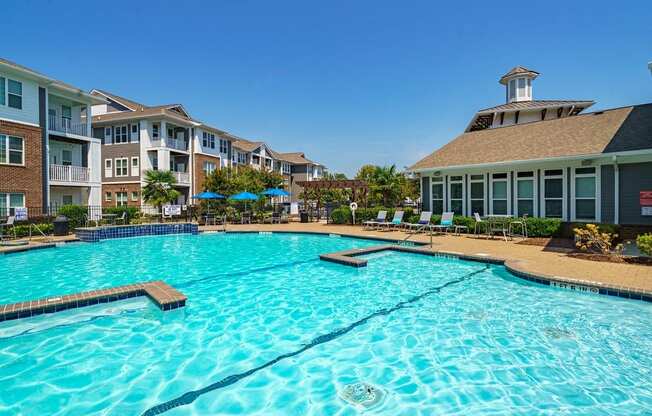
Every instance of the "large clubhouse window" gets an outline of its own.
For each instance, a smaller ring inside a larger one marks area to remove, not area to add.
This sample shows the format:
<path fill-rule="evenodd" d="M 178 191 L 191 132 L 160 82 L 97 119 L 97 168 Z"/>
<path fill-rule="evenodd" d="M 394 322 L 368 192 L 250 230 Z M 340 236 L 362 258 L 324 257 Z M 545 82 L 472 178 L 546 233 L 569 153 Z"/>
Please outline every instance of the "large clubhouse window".
<path fill-rule="evenodd" d="M 544 170 L 544 209 L 543 216 L 549 218 L 563 218 L 563 200 L 564 194 L 563 173 L 563 169 L 557 169 L 553 170 Z"/>
<path fill-rule="evenodd" d="M 575 187 L 574 191 L 575 199 L 575 220 L 596 220 L 596 169 L 593 167 L 590 168 L 579 168 L 575 169 L 575 177 L 574 181 Z"/>
<path fill-rule="evenodd" d="M 23 138 L 4 135 L 0 135 L 0 164 L 24 165 L 24 143 Z"/>
<path fill-rule="evenodd" d="M 450 208 L 449 210 L 453 212 L 457 215 L 463 215 L 464 207 L 464 201 L 463 197 L 464 191 L 464 177 L 460 175 L 461 176 L 450 176 L 449 181 Z"/>
<path fill-rule="evenodd" d="M 534 216 L 534 172 L 517 172 L 517 184 L 516 188 L 517 196 L 517 216 L 522 216 L 526 215 L 530 216 Z"/>
<path fill-rule="evenodd" d="M 23 193 L 0 193 L 0 216 L 13 215 L 15 208 L 21 208 L 25 207 L 25 197 Z"/>
<path fill-rule="evenodd" d="M 484 175 L 480 174 L 481 175 L 470 175 L 470 194 L 471 214 L 478 213 L 480 216 L 484 216 Z"/>
<path fill-rule="evenodd" d="M 127 143 L 128 141 L 128 134 L 127 127 L 128 126 L 125 125 L 121 126 L 116 126 L 115 129 L 115 139 L 114 143 Z"/>
<path fill-rule="evenodd" d="M 498 173 L 496 174 L 492 174 L 492 180 L 491 184 L 492 188 L 491 203 L 491 215 L 508 215 L 508 188 L 507 173 Z"/>
<path fill-rule="evenodd" d="M 115 176 L 117 177 L 121 177 L 128 176 L 128 158 L 116 158 L 115 161 Z"/>
<path fill-rule="evenodd" d="M 444 188 L 443 177 L 433 177 L 432 180 L 432 212 L 438 215 L 444 212 Z"/>

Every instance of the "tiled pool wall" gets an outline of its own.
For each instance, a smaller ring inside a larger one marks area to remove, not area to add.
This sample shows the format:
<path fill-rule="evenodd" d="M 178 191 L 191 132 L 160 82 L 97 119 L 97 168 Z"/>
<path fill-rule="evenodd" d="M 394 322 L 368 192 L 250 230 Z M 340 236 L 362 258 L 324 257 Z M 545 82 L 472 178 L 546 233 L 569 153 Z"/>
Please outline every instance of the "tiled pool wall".
<path fill-rule="evenodd" d="M 190 223 L 174 223 L 170 224 L 160 223 L 155 224 L 126 225 L 122 226 L 106 226 L 75 229 L 75 233 L 78 239 L 85 242 L 96 242 L 108 239 L 155 235 L 182 234 L 198 234 L 199 231 L 198 224 Z"/>

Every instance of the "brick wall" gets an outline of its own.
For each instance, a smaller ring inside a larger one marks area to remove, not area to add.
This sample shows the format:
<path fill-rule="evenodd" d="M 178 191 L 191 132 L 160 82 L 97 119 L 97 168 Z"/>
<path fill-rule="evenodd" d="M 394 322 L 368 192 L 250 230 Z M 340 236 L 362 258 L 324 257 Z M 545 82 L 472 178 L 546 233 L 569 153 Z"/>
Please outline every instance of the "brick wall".
<path fill-rule="evenodd" d="M 102 183 L 102 207 L 115 207 L 117 204 L 117 192 L 127 192 L 127 206 L 141 206 L 141 188 L 140 183 L 116 184 L 112 184 Z M 132 192 L 138 192 L 138 198 L 136 201 L 132 200 Z M 111 193 L 111 200 L 107 202 L 106 197 L 106 193 Z"/>
<path fill-rule="evenodd" d="M 41 128 L 0 120 L 0 134 L 10 135 L 20 137 L 24 139 L 24 166 L 17 166 L 0 164 L 0 192 L 16 192 L 25 194 L 25 203 L 27 207 L 42 207 L 43 203 L 43 166 L 42 162 L 43 150 L 41 139 Z"/>
<path fill-rule="evenodd" d="M 199 193 L 203 191 L 203 186 L 206 176 L 203 167 L 204 160 L 215 163 L 216 169 L 220 169 L 220 159 L 216 157 L 199 154 L 194 154 L 194 172 L 193 194 Z"/>

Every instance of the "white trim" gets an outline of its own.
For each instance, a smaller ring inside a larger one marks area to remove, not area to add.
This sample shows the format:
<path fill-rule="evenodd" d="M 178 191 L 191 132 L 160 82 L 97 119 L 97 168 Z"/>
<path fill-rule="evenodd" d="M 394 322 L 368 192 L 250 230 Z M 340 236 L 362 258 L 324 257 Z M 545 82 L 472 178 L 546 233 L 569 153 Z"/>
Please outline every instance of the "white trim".
<path fill-rule="evenodd" d="M 493 204 L 494 199 L 493 194 L 493 186 L 494 182 L 505 182 L 506 186 L 506 199 L 505 197 L 506 207 L 506 215 L 512 215 L 511 208 L 511 192 L 510 175 L 510 171 L 506 171 L 504 172 L 491 172 L 489 179 L 489 215 L 505 215 L 505 214 L 495 214 Z M 500 178 L 494 179 L 494 174 L 504 174 L 508 175 L 504 178 Z"/>
<path fill-rule="evenodd" d="M 451 190 L 451 186 L 453 183 L 458 184 L 462 184 L 462 194 L 461 198 L 455 198 L 455 200 L 462 200 L 462 209 L 459 215 L 466 216 L 466 193 L 465 174 L 461 174 L 459 175 L 454 175 L 448 176 L 447 187 L 447 205 L 448 209 L 445 211 L 449 211 L 453 212 L 452 205 Z M 461 177 L 461 180 L 457 180 L 454 182 L 451 181 L 451 176 L 457 176 Z"/>
<path fill-rule="evenodd" d="M 107 185 L 126 184 L 143 184 L 147 183 L 144 181 L 136 180 L 134 181 L 104 181 L 103 180 L 102 185 Z"/>
<path fill-rule="evenodd" d="M 522 170 L 513 170 L 513 181 L 514 193 L 513 197 L 514 215 L 523 217 L 522 216 L 518 209 L 518 203 L 519 199 L 530 200 L 529 198 L 519 198 L 518 191 L 518 184 L 519 180 L 522 181 L 528 181 L 528 180 L 533 182 L 533 195 L 531 199 L 533 203 L 533 212 L 530 216 L 537 217 L 539 212 L 537 204 L 538 192 L 537 169 L 524 169 Z M 532 172 L 533 176 L 529 177 L 519 178 L 517 174 L 523 172 Z"/>
<path fill-rule="evenodd" d="M 108 178 L 112 178 L 113 176 L 113 160 L 110 158 L 106 158 L 108 159 L 104 159 L 103 169 L 104 171 L 104 177 Z"/>
<path fill-rule="evenodd" d="M 118 157 L 120 158 L 115 158 L 114 163 L 114 177 L 127 177 L 129 176 L 130 166 L 129 164 L 130 162 L 128 157 Z M 126 163 L 126 166 L 121 166 L 120 169 L 126 168 L 126 174 L 122 175 L 123 174 L 118 174 L 119 170 L 117 161 L 121 161 Z"/>
<path fill-rule="evenodd" d="M 129 169 L 131 176 L 140 176 L 140 160 L 139 156 L 134 156 L 130 158 L 130 162 Z M 134 169 L 134 161 L 136 161 L 136 165 Z"/>
<path fill-rule="evenodd" d="M 446 206 L 447 190 L 445 185 L 446 181 L 444 176 L 431 176 L 430 185 L 431 189 L 430 190 L 430 210 L 434 215 L 439 215 L 446 211 Z M 437 198 L 437 201 L 441 200 L 442 204 L 442 212 L 438 212 L 434 211 L 434 200 L 435 202 L 433 188 L 436 184 L 442 186 L 442 198 Z M 437 182 L 434 181 L 435 177 L 437 180 Z"/>
<path fill-rule="evenodd" d="M 614 224 L 619 224 L 619 216 L 620 218 L 619 210 L 620 196 L 619 175 L 620 177 L 619 170 L 619 166 L 617 162 L 618 161 L 614 161 Z"/>
<path fill-rule="evenodd" d="M 33 123 L 21 121 L 13 119 L 6 118 L 0 117 L 0 121 L 4 121 L 8 122 L 13 123 L 30 126 L 31 127 L 35 127 L 40 128 L 40 125 L 36 123 Z"/>
<path fill-rule="evenodd" d="M 488 211 L 487 184 L 487 173 L 468 173 L 468 182 L 469 184 L 467 194 L 467 210 L 466 215 L 473 216 L 472 202 L 475 200 L 481 200 L 478 198 L 472 198 L 472 184 L 477 183 L 482 183 L 482 193 L 483 209 L 482 216 L 487 215 Z M 481 175 L 483 180 L 473 179 L 472 180 L 471 176 Z"/>
<path fill-rule="evenodd" d="M 567 179 L 567 167 L 555 167 L 557 168 L 542 169 L 541 184 L 542 182 L 541 192 L 539 217 L 543 218 L 547 218 L 545 214 L 546 214 L 545 206 L 546 200 L 545 193 L 546 183 L 546 179 L 562 179 L 562 215 L 560 219 L 563 221 L 567 221 L 567 202 L 568 198 Z M 546 176 L 545 171 L 548 170 L 561 170 L 563 174 L 559 175 L 554 175 Z M 559 199 L 557 198 L 549 198 L 552 200 Z"/>
<path fill-rule="evenodd" d="M 0 136 L 4 136 L 6 141 L 6 162 L 0 163 L 0 165 L 5 166 L 13 166 L 24 167 L 26 166 L 25 159 L 25 138 L 20 136 L 13 135 L 4 133 L 0 133 Z M 21 152 L 21 163 L 10 163 L 10 153 L 11 152 L 10 145 L 10 138 L 20 139 L 22 147 Z"/>

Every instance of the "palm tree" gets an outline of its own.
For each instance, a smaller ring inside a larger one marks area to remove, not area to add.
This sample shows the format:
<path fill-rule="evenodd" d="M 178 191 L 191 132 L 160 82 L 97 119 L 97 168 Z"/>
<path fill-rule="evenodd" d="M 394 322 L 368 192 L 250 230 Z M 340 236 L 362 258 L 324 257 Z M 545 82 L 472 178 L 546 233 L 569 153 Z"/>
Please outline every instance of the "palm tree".
<path fill-rule="evenodd" d="M 159 211 L 162 206 L 175 200 L 179 197 L 180 192 L 171 187 L 177 182 L 171 171 L 155 170 L 149 170 L 145 172 L 145 180 L 146 184 L 143 188 L 142 192 L 142 196 L 145 202 L 156 207 Z"/>
<path fill-rule="evenodd" d="M 392 206 L 400 196 L 401 192 L 401 173 L 397 172 L 395 164 L 388 167 L 376 167 L 372 184 L 372 189 L 381 196 L 383 205 L 387 207 Z"/>

